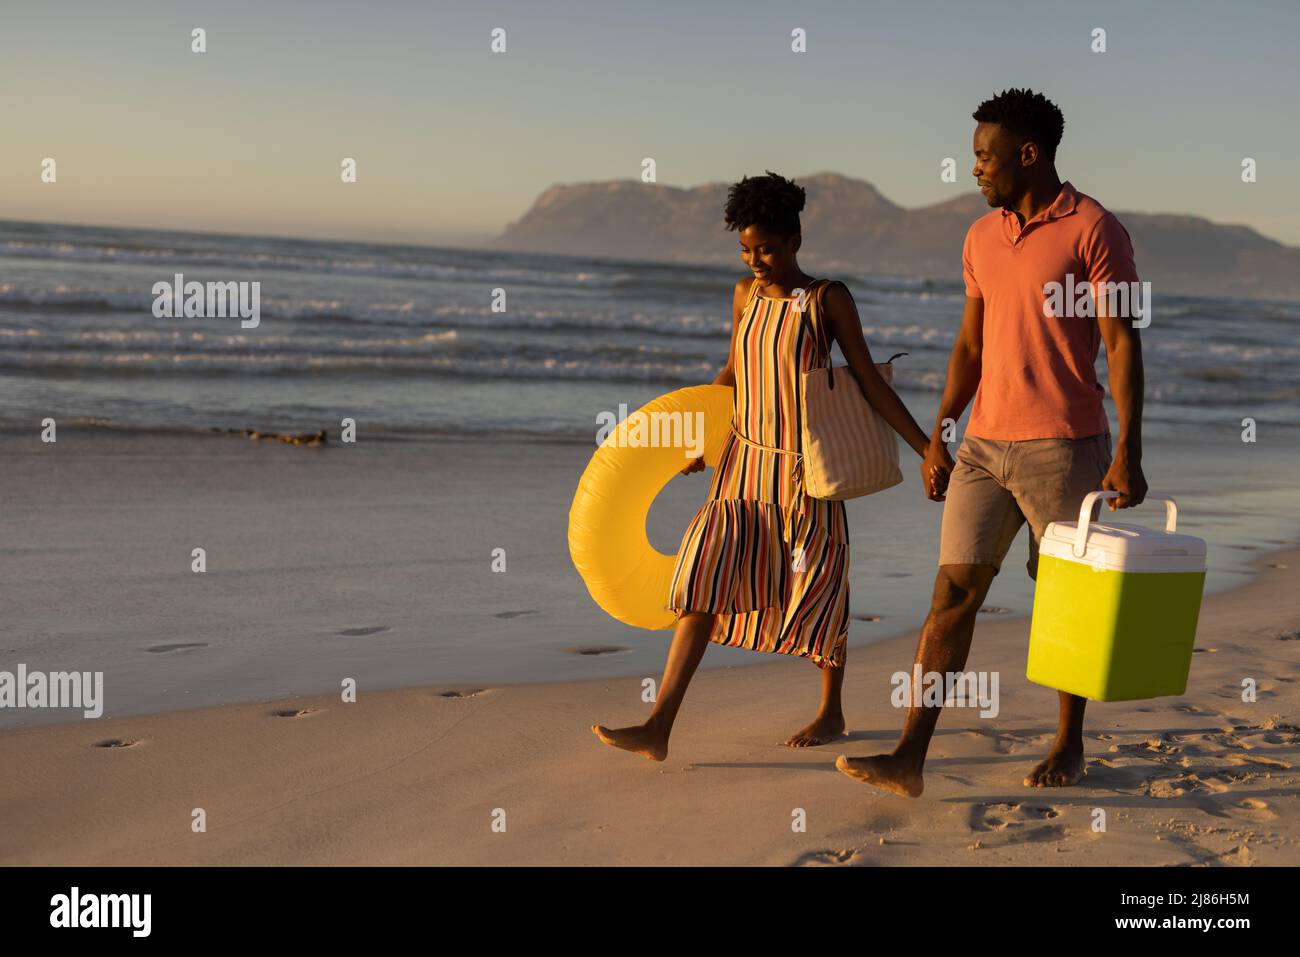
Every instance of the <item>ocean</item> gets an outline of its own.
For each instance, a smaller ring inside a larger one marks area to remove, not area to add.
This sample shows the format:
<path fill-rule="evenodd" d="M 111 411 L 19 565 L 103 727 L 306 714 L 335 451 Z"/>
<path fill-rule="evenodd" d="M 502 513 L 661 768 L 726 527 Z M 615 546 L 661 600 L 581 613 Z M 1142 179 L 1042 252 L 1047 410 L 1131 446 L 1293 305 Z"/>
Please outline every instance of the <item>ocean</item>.
<path fill-rule="evenodd" d="M 744 267 L 685 266 L 476 250 L 7 222 L 0 223 L 0 371 L 9 399 L 0 410 L 0 429 L 32 429 L 47 415 L 64 425 L 137 430 L 256 429 L 266 431 L 337 431 L 342 417 L 354 417 L 362 434 L 396 436 L 509 434 L 516 440 L 592 440 L 600 411 L 633 408 L 668 390 L 711 381 L 725 359 L 730 327 L 730 288 Z M 1152 324 L 1142 334 L 1147 373 L 1146 435 L 1201 439 L 1208 431 L 1240 430 L 1243 417 L 1300 439 L 1300 305 L 1164 295 L 1157 286 Z M 957 275 L 941 281 L 840 274 L 856 298 L 867 342 L 878 359 L 907 351 L 896 365 L 896 386 L 928 429 L 961 313 L 962 289 Z M 198 282 L 258 281 L 261 324 L 243 329 L 238 318 L 154 318 L 152 285 L 178 274 Z M 494 289 L 505 290 L 504 311 L 492 311 Z"/>

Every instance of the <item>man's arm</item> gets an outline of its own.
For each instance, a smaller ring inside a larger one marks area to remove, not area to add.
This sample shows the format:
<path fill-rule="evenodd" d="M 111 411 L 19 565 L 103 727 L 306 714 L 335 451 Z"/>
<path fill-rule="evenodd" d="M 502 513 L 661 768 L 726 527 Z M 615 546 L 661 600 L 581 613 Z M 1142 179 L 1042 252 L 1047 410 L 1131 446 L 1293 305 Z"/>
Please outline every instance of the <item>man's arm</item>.
<path fill-rule="evenodd" d="M 1148 487 L 1141 467 L 1142 449 L 1141 424 L 1144 389 L 1144 372 L 1139 335 L 1129 319 L 1106 316 L 1106 296 L 1098 297 L 1098 325 L 1106 347 L 1110 391 L 1116 407 L 1119 433 L 1112 463 L 1102 483 L 1102 489 L 1121 492 L 1121 496 L 1109 502 L 1111 510 L 1136 506 L 1144 500 Z"/>
<path fill-rule="evenodd" d="M 967 296 L 964 303 L 962 322 L 948 362 L 944 390 L 927 452 L 921 465 L 922 479 L 926 486 L 928 497 L 936 501 L 944 501 L 948 477 L 954 464 L 943 438 L 945 420 L 957 421 L 970 403 L 978 388 L 981 377 L 984 306 L 984 298 Z"/>
<path fill-rule="evenodd" d="M 1099 283 L 1138 283 L 1131 240 L 1126 230 L 1114 215 L 1106 212 L 1098 221 L 1084 243 L 1082 252 L 1088 281 L 1092 283 L 1099 331 L 1106 346 L 1110 389 L 1117 411 L 1119 434 L 1111 465 L 1102 483 L 1102 489 L 1121 492 L 1120 497 L 1108 503 L 1111 510 L 1132 507 L 1142 502 L 1148 489 L 1142 469 L 1141 421 L 1144 389 L 1144 374 L 1139 335 L 1128 316 L 1110 316 L 1111 303 L 1109 294 L 1098 294 Z"/>

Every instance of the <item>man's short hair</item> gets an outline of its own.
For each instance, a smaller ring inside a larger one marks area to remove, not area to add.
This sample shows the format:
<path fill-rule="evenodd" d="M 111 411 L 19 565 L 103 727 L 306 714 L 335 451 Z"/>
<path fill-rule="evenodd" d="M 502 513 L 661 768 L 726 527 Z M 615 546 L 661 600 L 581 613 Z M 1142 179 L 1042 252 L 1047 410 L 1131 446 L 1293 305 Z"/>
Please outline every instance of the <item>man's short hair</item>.
<path fill-rule="evenodd" d="M 1007 130 L 1037 144 L 1041 154 L 1049 161 L 1054 161 L 1057 149 L 1063 135 L 1064 119 L 1060 109 L 1043 95 L 1027 89 L 1010 88 L 981 103 L 972 115 L 977 122 L 998 124 Z"/>

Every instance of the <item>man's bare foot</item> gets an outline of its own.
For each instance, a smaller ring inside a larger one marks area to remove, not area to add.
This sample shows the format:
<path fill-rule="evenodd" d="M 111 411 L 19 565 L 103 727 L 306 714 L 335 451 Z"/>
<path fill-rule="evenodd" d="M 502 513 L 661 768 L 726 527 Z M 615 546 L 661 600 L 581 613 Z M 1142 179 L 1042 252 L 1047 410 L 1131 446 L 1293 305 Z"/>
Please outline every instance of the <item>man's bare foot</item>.
<path fill-rule="evenodd" d="M 1071 745 L 1055 744 L 1046 758 L 1034 768 L 1023 781 L 1025 787 L 1065 787 L 1075 785 L 1086 773 L 1086 768 L 1082 743 Z"/>
<path fill-rule="evenodd" d="M 892 754 L 886 754 L 863 758 L 851 758 L 841 755 L 836 762 L 836 767 L 842 772 L 855 779 L 901 796 L 917 797 L 922 794 L 924 786 L 922 773 L 907 762 Z"/>
<path fill-rule="evenodd" d="M 618 729 L 608 729 L 599 725 L 593 725 L 591 729 L 601 741 L 614 747 L 640 754 L 648 759 L 656 761 L 665 761 L 668 752 L 666 735 L 661 732 L 646 725 L 635 726 Z"/>
<path fill-rule="evenodd" d="M 820 714 L 808 725 L 783 742 L 784 746 L 797 748 L 821 746 L 845 734 L 846 723 L 841 711 L 831 715 Z"/>

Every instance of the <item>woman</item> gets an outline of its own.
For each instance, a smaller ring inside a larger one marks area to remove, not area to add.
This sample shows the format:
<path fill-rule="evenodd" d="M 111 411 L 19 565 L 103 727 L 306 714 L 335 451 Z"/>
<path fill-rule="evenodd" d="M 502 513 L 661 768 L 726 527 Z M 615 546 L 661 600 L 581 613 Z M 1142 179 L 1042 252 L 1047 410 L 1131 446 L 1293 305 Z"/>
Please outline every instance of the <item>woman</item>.
<path fill-rule="evenodd" d="M 800 379 L 803 371 L 830 365 L 828 338 L 837 342 L 865 398 L 921 457 L 930 441 L 874 366 L 851 294 L 843 284 L 813 279 L 797 264 L 805 189 L 769 170 L 766 176 L 747 177 L 730 188 L 724 216 L 728 230 L 738 230 L 742 259 L 753 274 L 737 282 L 733 297 L 733 330 L 728 362 L 714 382 L 735 387 L 733 430 L 724 445 L 707 500 L 685 531 L 677 558 L 668 607 L 680 612 L 655 706 L 645 724 L 612 730 L 596 724 L 592 729 L 604 743 L 664 761 L 671 730 L 686 689 L 709 642 L 808 658 L 822 670 L 821 705 L 813 721 L 783 743 L 794 748 L 821 745 L 845 733 L 841 697 L 849 619 L 847 522 L 844 502 L 814 499 L 804 494 L 798 455 L 801 439 Z M 686 475 L 704 468 L 702 457 L 682 470 Z"/>

